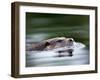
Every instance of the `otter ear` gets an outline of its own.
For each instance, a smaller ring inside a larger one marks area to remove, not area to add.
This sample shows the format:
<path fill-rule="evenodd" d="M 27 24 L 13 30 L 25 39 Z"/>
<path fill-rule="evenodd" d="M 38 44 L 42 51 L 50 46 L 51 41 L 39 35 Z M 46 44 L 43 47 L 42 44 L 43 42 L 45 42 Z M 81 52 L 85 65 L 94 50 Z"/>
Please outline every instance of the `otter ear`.
<path fill-rule="evenodd" d="M 45 46 L 49 46 L 50 44 L 51 43 L 47 42 L 46 41 Z"/>

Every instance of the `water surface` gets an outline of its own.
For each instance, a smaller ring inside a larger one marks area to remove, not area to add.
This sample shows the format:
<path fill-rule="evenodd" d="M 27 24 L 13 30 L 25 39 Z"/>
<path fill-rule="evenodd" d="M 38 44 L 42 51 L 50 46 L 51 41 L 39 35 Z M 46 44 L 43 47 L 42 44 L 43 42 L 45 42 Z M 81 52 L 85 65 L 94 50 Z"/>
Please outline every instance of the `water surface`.
<path fill-rule="evenodd" d="M 40 66 L 58 66 L 73 65 L 84 65 L 82 64 L 86 65 L 84 64 L 89 64 L 89 50 L 85 47 L 87 46 L 83 46 L 85 45 L 81 43 L 76 43 L 76 46 L 72 49 L 74 49 L 73 54 L 73 56 L 69 56 L 68 53 L 68 52 L 61 53 L 61 55 L 64 55 L 59 57 L 59 53 L 56 52 L 59 50 L 63 50 L 63 48 L 61 49 L 57 49 L 45 51 L 27 51 L 26 56 L 26 65 L 27 67 Z"/>
<path fill-rule="evenodd" d="M 58 14 L 42 13 L 33 13 L 27 12 L 26 15 L 26 49 L 28 46 L 29 48 L 32 43 L 38 43 L 38 42 L 52 38 L 59 37 L 73 38 L 76 41 L 74 42 L 79 42 L 85 45 L 85 47 L 80 49 L 77 49 L 81 46 L 79 45 L 77 46 L 78 48 L 74 50 L 73 55 L 72 57 L 67 56 L 67 53 L 64 53 L 62 54 L 66 56 L 58 57 L 58 53 L 56 53 L 53 51 L 28 51 L 26 50 L 26 67 L 44 66 L 54 66 L 71 65 L 82 65 L 89 64 L 89 15 L 84 15 L 62 14 Z"/>

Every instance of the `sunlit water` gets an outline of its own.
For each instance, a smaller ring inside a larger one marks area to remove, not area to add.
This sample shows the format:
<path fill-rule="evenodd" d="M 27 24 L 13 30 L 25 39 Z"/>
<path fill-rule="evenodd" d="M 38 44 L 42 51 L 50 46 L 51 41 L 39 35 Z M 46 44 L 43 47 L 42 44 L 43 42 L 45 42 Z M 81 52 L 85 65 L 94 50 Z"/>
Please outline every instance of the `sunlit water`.
<path fill-rule="evenodd" d="M 57 51 L 61 50 L 65 50 L 66 48 L 66 47 L 54 49 L 55 50 L 41 51 L 26 51 L 26 67 L 30 67 L 43 66 L 57 66 L 72 65 L 82 65 L 89 64 L 89 49 L 87 48 L 86 47 L 84 44 L 76 42 L 75 44 L 74 42 L 74 46 L 70 47 L 73 49 L 73 56 L 68 56 L 68 52 L 66 52 L 60 54 L 64 56 L 59 56 L 59 53 Z"/>

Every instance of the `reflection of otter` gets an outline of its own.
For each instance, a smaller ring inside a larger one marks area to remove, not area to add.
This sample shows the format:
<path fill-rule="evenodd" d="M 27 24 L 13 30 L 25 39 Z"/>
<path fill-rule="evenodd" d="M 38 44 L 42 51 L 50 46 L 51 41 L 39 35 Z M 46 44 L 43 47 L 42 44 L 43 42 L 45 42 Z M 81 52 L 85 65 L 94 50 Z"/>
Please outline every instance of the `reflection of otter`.
<path fill-rule="evenodd" d="M 55 38 L 54 38 L 42 41 L 36 44 L 32 44 L 32 46 L 31 50 L 36 50 L 40 51 L 47 50 L 51 50 L 64 47 L 68 47 L 73 46 L 74 41 L 73 38 L 57 37 Z M 59 51 L 58 52 L 58 53 L 62 53 L 67 51 L 68 53 L 69 51 L 70 55 L 71 57 L 72 55 L 73 50 L 71 49 L 67 49 L 69 50 Z"/>
<path fill-rule="evenodd" d="M 62 53 L 68 52 L 70 54 L 67 56 L 73 56 L 73 49 L 65 49 L 67 50 L 62 50 L 56 51 L 60 54 L 58 55 L 59 57 L 64 56 L 60 53 Z"/>

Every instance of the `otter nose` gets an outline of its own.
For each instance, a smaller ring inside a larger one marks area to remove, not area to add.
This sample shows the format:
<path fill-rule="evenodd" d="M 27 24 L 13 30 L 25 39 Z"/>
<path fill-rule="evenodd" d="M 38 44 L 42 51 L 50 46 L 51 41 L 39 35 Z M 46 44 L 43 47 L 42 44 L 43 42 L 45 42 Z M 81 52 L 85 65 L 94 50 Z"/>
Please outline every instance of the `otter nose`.
<path fill-rule="evenodd" d="M 74 39 L 69 39 L 70 42 L 74 41 L 72 40 Z"/>

